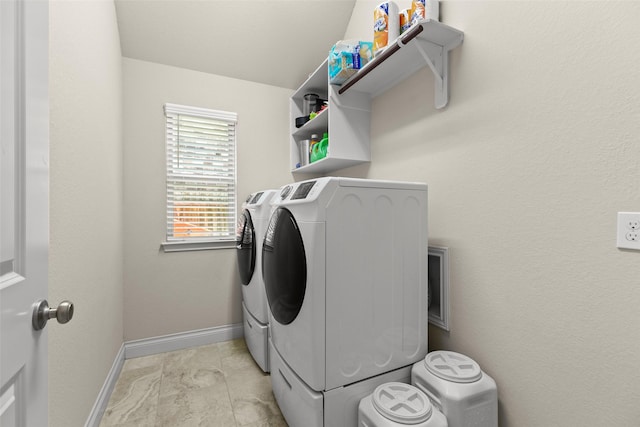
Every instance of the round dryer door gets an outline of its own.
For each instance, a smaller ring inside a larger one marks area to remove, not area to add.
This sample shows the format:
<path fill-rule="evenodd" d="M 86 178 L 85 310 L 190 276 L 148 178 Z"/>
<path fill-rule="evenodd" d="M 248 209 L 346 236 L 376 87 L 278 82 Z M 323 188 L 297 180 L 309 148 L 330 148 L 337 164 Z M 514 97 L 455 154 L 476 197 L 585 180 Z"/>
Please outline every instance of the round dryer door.
<path fill-rule="evenodd" d="M 254 273 L 256 256 L 255 232 L 250 213 L 246 210 L 244 210 L 238 221 L 238 224 L 236 232 L 237 248 L 237 261 L 241 283 L 245 286 L 249 284 Z"/>
<path fill-rule="evenodd" d="M 289 210 L 283 208 L 279 208 L 272 214 L 263 244 L 262 261 L 262 270 L 266 293 L 270 309 L 273 316 L 279 323 L 286 325 L 291 323 L 299 313 L 303 303 L 306 287 L 306 278 L 307 274 L 306 257 L 302 237 L 295 219 Z"/>

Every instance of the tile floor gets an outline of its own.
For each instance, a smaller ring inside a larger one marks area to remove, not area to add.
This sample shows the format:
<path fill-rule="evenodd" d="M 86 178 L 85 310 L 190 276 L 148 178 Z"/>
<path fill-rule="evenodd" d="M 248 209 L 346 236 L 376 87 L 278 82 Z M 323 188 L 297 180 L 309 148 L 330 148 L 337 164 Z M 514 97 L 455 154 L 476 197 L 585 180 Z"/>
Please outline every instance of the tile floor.
<path fill-rule="evenodd" d="M 126 360 L 113 391 L 99 427 L 187 427 L 196 426 L 219 427 L 248 427 L 287 426 L 277 405 L 271 389 L 270 376 L 262 372 L 250 355 L 243 339 L 225 342 L 155 355 Z"/>

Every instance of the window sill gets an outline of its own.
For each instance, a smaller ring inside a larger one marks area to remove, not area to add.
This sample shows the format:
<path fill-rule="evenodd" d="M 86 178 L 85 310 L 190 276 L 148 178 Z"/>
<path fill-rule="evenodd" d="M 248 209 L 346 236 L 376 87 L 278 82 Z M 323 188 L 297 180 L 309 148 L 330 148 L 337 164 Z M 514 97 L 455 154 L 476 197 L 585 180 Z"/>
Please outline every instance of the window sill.
<path fill-rule="evenodd" d="M 236 249 L 236 241 L 217 242 L 207 241 L 177 241 L 165 242 L 167 241 L 161 243 L 161 247 L 165 253 L 172 252 L 195 251 L 221 249 Z"/>

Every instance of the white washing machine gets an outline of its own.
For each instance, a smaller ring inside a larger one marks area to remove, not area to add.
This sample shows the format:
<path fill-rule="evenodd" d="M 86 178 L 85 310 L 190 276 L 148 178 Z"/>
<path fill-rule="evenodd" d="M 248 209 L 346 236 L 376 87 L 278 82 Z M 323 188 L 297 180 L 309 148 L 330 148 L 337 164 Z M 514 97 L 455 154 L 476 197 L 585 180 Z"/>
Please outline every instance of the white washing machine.
<path fill-rule="evenodd" d="M 427 249 L 427 184 L 326 177 L 296 183 L 283 187 L 272 203 L 273 208 L 263 246 L 262 270 L 270 310 L 272 385 L 281 410 L 291 427 L 330 426 L 342 427 L 356 425 L 359 399 L 371 393 L 381 382 L 411 380 L 407 376 L 413 363 L 424 358 L 427 353 Z"/>
<path fill-rule="evenodd" d="M 263 371 L 269 372 L 268 323 L 269 319 L 267 303 L 261 269 L 262 245 L 268 222 L 271 207 L 270 203 L 273 197 L 279 193 L 275 190 L 264 190 L 250 195 L 242 206 L 242 212 L 238 219 L 237 232 L 237 264 L 242 288 L 244 337 L 251 355 Z"/>

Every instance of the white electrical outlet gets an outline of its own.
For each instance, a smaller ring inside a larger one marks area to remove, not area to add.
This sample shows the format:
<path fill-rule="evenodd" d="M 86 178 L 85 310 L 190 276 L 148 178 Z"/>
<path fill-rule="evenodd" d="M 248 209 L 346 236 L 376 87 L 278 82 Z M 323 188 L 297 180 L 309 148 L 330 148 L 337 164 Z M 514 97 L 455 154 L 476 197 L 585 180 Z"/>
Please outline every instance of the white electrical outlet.
<path fill-rule="evenodd" d="M 618 212 L 617 231 L 617 248 L 640 250 L 640 212 Z"/>

